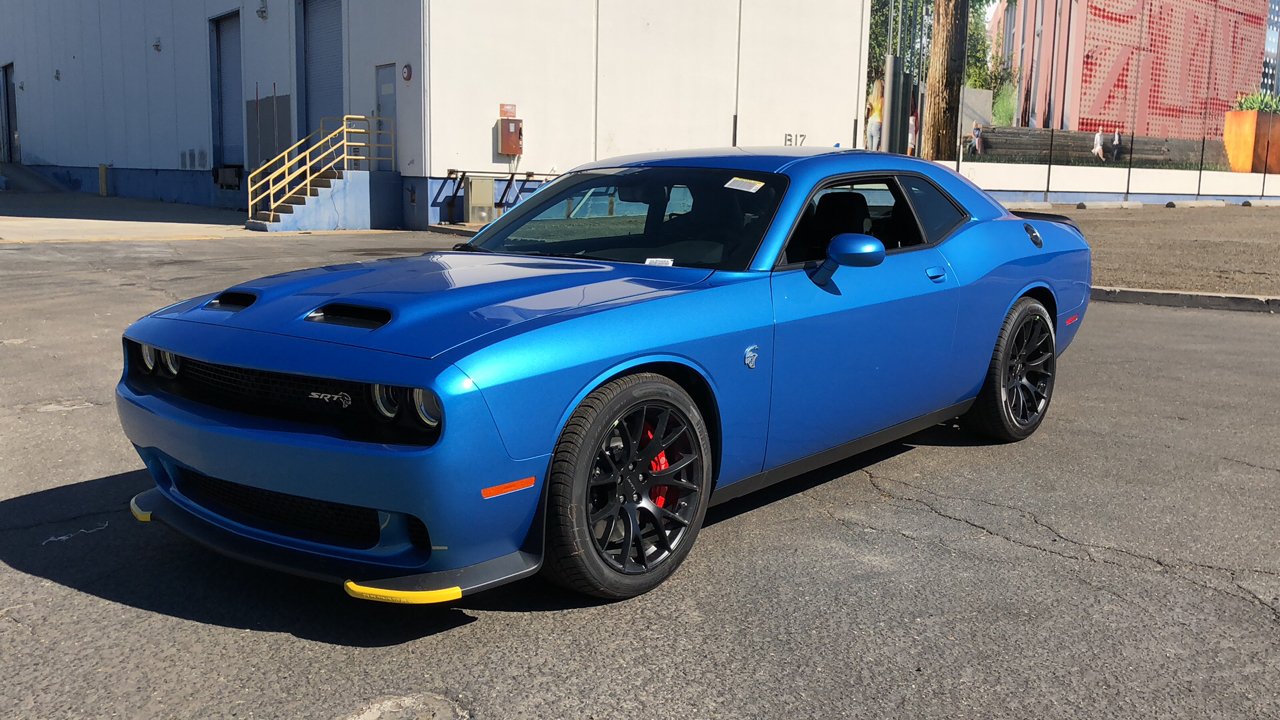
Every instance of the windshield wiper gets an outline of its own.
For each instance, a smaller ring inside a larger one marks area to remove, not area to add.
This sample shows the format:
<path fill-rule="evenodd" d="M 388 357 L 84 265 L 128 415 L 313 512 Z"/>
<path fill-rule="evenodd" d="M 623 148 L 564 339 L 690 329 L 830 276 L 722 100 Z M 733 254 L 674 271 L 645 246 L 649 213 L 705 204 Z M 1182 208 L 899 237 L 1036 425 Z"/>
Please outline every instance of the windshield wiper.
<path fill-rule="evenodd" d="M 512 250 L 514 254 L 522 255 L 571 259 L 579 259 L 618 262 L 615 259 L 602 256 L 583 253 L 562 253 L 539 250 L 522 250 L 516 251 Z"/>
<path fill-rule="evenodd" d="M 492 250 L 476 245 L 469 243 L 457 243 L 451 249 L 455 251 L 466 252 L 471 252 L 492 253 Z"/>

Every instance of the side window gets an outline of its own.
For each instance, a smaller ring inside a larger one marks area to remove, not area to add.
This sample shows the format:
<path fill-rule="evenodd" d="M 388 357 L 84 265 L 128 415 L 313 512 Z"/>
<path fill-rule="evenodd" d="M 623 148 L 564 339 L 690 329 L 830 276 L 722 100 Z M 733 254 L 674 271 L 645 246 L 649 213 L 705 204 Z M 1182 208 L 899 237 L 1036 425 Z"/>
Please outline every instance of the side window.
<path fill-rule="evenodd" d="M 900 182 L 909 195 L 927 239 L 931 243 L 941 240 L 965 219 L 965 214 L 960 210 L 932 183 L 919 177 L 905 176 L 900 178 Z"/>
<path fill-rule="evenodd" d="M 829 186 L 819 191 L 807 208 L 786 249 L 785 261 L 789 263 L 820 261 L 825 257 L 828 244 L 835 235 L 843 233 L 857 233 L 870 235 L 880 240 L 890 250 L 918 245 L 923 242 L 909 207 L 896 183 L 889 179 L 870 178 Z"/>

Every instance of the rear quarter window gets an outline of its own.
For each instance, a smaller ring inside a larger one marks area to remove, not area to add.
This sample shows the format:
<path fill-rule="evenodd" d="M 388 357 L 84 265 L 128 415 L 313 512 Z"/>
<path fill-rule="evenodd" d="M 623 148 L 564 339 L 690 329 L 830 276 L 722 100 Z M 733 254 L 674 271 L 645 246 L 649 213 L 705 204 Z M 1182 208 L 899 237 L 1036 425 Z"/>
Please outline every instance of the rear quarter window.
<path fill-rule="evenodd" d="M 907 194 L 925 235 L 925 241 L 930 244 L 939 242 L 965 220 L 967 214 L 934 185 L 923 178 L 912 176 L 903 176 L 898 179 Z"/>

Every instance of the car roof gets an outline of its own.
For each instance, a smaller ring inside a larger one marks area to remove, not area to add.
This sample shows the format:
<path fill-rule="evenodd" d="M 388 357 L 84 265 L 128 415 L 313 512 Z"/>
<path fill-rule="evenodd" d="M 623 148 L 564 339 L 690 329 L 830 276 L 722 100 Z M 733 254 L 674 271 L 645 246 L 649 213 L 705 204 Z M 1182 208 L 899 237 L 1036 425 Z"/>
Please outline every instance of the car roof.
<path fill-rule="evenodd" d="M 627 167 L 706 167 L 767 172 L 778 172 L 783 168 L 802 159 L 845 153 L 864 153 L 862 151 L 828 147 L 723 147 L 646 153 L 607 158 L 579 166 L 576 170 Z"/>
<path fill-rule="evenodd" d="M 831 176 L 865 172 L 912 173 L 927 176 L 945 189 L 977 219 L 988 219 L 1004 215 L 1008 212 L 995 200 L 967 179 L 938 163 L 898 154 L 831 147 L 733 147 L 670 151 L 607 158 L 580 166 L 574 171 L 634 167 L 665 167 L 710 168 L 785 174 L 805 193 L 816 184 Z"/>
<path fill-rule="evenodd" d="M 607 158 L 582 165 L 574 170 L 584 170 L 629 167 L 692 167 L 782 173 L 793 176 L 806 174 L 812 171 L 858 172 L 863 171 L 894 171 L 934 169 L 934 163 L 898 154 L 832 147 L 783 146 L 779 147 L 727 147 L 658 152 Z"/>

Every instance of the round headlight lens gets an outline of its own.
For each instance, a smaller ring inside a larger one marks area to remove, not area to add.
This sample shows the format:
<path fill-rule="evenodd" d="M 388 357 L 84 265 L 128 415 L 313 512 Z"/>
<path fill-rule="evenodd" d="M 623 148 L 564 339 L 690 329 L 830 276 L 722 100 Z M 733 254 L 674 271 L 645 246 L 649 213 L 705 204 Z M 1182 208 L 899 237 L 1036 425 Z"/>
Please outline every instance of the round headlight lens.
<path fill-rule="evenodd" d="M 156 368 L 157 354 L 155 347 L 146 344 L 141 344 L 140 349 L 142 364 L 144 371 L 149 374 L 154 372 Z"/>
<path fill-rule="evenodd" d="M 411 392 L 411 397 L 417 419 L 428 428 L 435 428 L 439 426 L 442 415 L 441 405 L 435 393 L 427 389 L 417 388 Z"/>
<path fill-rule="evenodd" d="M 180 369 L 181 363 L 181 359 L 170 351 L 160 351 L 160 360 L 165 370 L 171 375 L 176 376 Z"/>
<path fill-rule="evenodd" d="M 371 395 L 374 406 L 379 415 L 387 419 L 393 419 L 398 414 L 400 405 L 396 390 L 393 386 L 374 384 L 371 388 Z"/>

